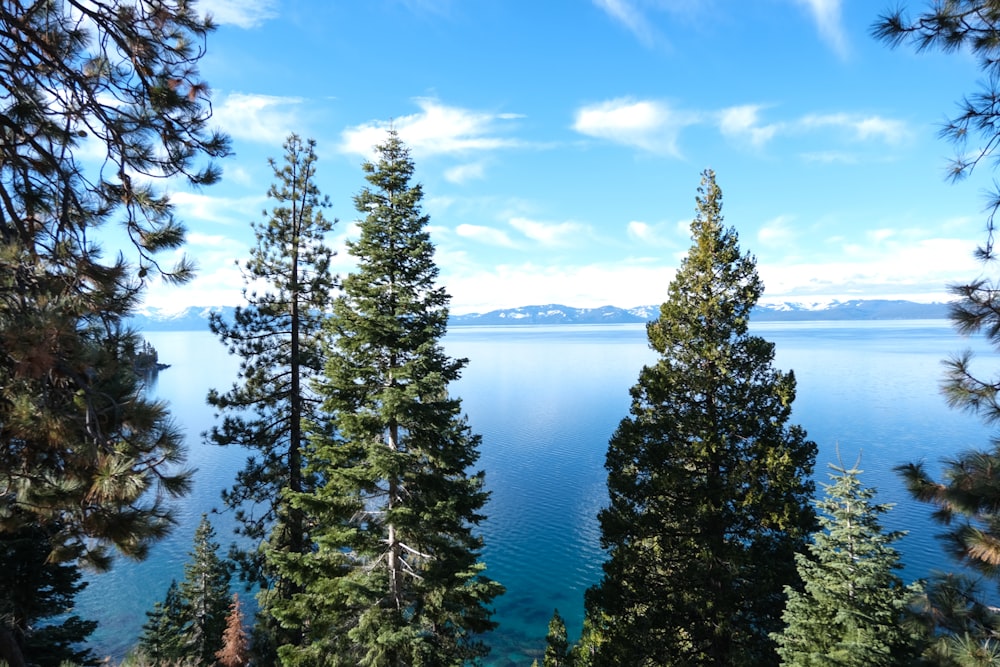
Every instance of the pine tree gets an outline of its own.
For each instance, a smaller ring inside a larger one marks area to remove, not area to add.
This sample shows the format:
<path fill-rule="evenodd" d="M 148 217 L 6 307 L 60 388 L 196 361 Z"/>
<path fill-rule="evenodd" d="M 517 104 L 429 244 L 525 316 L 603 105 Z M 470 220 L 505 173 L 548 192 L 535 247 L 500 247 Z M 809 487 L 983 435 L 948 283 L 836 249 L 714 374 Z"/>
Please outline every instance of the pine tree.
<path fill-rule="evenodd" d="M 207 516 L 203 515 L 195 533 L 193 548 L 189 555 L 189 561 L 185 567 L 185 575 L 179 586 L 179 594 L 189 620 L 185 629 L 185 655 L 200 664 L 211 664 L 216 652 L 221 646 L 229 605 L 230 565 L 218 556 L 219 544 L 215 542 L 215 532 Z"/>
<path fill-rule="evenodd" d="M 820 510 L 820 528 L 809 547 L 809 554 L 796 554 L 797 569 L 805 590 L 786 586 L 787 600 L 783 617 L 786 627 L 775 635 L 782 666 L 814 666 L 818 665 L 868 667 L 910 665 L 919 650 L 919 643 L 914 635 L 904 629 L 902 621 L 916 590 L 906 586 L 894 572 L 900 568 L 898 552 L 891 546 L 903 533 L 884 533 L 878 519 L 890 506 L 872 504 L 875 490 L 862 487 L 857 467 L 848 469 L 831 465 L 833 484 L 825 485 L 826 497 L 816 504 Z"/>
<path fill-rule="evenodd" d="M 94 664 L 94 659 L 89 649 L 79 647 L 96 628 L 97 623 L 71 614 L 75 597 L 88 584 L 80 581 L 82 577 L 79 566 L 74 562 L 53 562 L 49 560 L 50 542 L 48 532 L 58 526 L 40 527 L 27 526 L 17 532 L 0 532 L 0 620 L 10 637 L 16 641 L 21 655 L 30 655 L 33 664 L 45 667 L 58 667 L 61 663 Z"/>
<path fill-rule="evenodd" d="M 229 613 L 226 619 L 226 626 L 222 639 L 222 647 L 214 654 L 218 664 L 222 667 L 243 667 L 250 663 L 249 643 L 243 624 L 243 616 L 238 594 L 234 593 Z"/>
<path fill-rule="evenodd" d="M 588 613 L 602 635 L 594 665 L 763 665 L 777 662 L 770 633 L 779 628 L 784 586 L 796 581 L 794 554 L 802 549 L 816 518 L 809 502 L 813 487 L 810 476 L 817 448 L 800 427 L 787 424 L 795 391 L 795 376 L 772 369 L 774 345 L 747 332 L 749 314 L 763 290 L 751 255 L 741 255 L 736 232 L 723 226 L 721 193 L 711 170 L 703 174 L 692 231 L 693 245 L 669 287 L 669 297 L 647 329 L 650 345 L 661 355 L 655 364 L 643 368 L 632 392 L 631 416 L 623 420 L 610 440 L 606 461 L 610 506 L 599 513 L 603 546 L 609 550 L 602 581 L 587 593 Z"/>
<path fill-rule="evenodd" d="M 157 664 L 168 664 L 181 661 L 186 656 L 186 635 L 190 618 L 181 597 L 177 580 L 172 580 L 166 592 L 164 600 L 154 603 L 153 609 L 146 612 L 147 619 L 139 639 L 138 648 L 143 657 Z"/>
<path fill-rule="evenodd" d="M 208 160 L 228 154 L 227 138 L 208 131 L 212 109 L 197 67 L 211 23 L 200 18 L 186 0 L 168 2 L 12 0 L 0 4 L 0 77 L 5 85 L 0 110 L 0 449 L 0 532 L 7 535 L 38 526 L 47 537 L 52 562 L 80 559 L 108 568 L 111 548 L 139 558 L 173 524 L 167 500 L 188 490 L 188 477 L 177 467 L 182 458 L 181 439 L 162 405 L 146 398 L 123 351 L 136 348 L 134 336 L 124 325 L 148 280 L 158 276 L 181 283 L 192 275 L 185 260 L 172 268 L 159 265 L 158 253 L 181 248 L 185 230 L 175 218 L 168 198 L 154 184 L 166 178 L 207 186 L 220 174 Z M 111 221 L 121 222 L 131 242 L 104 257 L 92 239 Z M 7 651 L 17 643 L 0 627 L 0 659 L 18 664 L 24 657 Z"/>
<path fill-rule="evenodd" d="M 924 586 L 924 590 L 912 601 L 909 610 L 908 627 L 914 628 L 923 639 L 922 664 L 954 667 L 997 664 L 989 661 L 1000 656 L 1000 614 L 997 609 L 985 602 L 989 596 L 983 589 L 984 580 L 963 574 L 935 573 Z"/>
<path fill-rule="evenodd" d="M 314 494 L 302 494 L 295 501 L 309 515 L 317 548 L 293 564 L 305 590 L 282 619 L 308 629 L 307 647 L 281 649 L 285 664 L 402 665 L 461 665 L 488 652 L 478 635 L 494 627 L 488 605 L 503 589 L 483 575 L 484 566 L 477 561 L 483 542 L 473 532 L 488 494 L 483 489 L 483 473 L 468 473 L 477 460 L 479 437 L 472 434 L 460 411 L 460 401 L 448 395 L 448 384 L 457 379 L 466 361 L 447 357 L 440 342 L 446 330 L 448 294 L 435 284 L 438 273 L 427 228 L 428 217 L 420 211 L 421 187 L 410 183 L 414 167 L 407 150 L 394 132 L 377 148 L 378 162 L 363 165 L 369 185 L 354 200 L 361 215 L 360 238 L 347 246 L 357 261 L 357 270 L 343 280 L 343 294 L 335 301 L 330 325 L 332 341 L 322 389 L 333 417 L 336 437 L 319 438 L 309 460 L 322 484 Z"/>
<path fill-rule="evenodd" d="M 224 503 L 235 511 L 239 523 L 238 532 L 250 539 L 253 546 L 237 553 L 243 578 L 262 587 L 258 597 L 263 618 L 269 618 L 271 606 L 297 592 L 290 579 L 279 574 L 279 565 L 267 559 L 280 558 L 281 552 L 301 553 L 311 546 L 301 512 L 288 504 L 285 494 L 306 492 L 312 485 L 304 471 L 303 454 L 310 428 L 322 428 L 324 422 L 311 383 L 323 371 L 322 324 L 335 283 L 329 266 L 333 253 L 323 242 L 333 225 L 321 213 L 330 204 L 316 186 L 315 142 L 292 135 L 285 141 L 284 165 L 270 161 L 276 180 L 267 193 L 274 206 L 265 222 L 253 224 L 257 243 L 244 267 L 247 305 L 236 310 L 231 324 L 215 313 L 209 326 L 241 361 L 238 383 L 225 393 L 211 391 L 207 401 L 225 416 L 223 423 L 210 431 L 208 441 L 221 445 L 240 445 L 252 453 L 245 467 L 238 472 L 232 489 L 224 493 Z M 298 643 L 298 631 L 293 628 L 291 633 L 274 641 Z"/>
<path fill-rule="evenodd" d="M 550 621 L 546 638 L 546 647 L 543 659 L 543 667 L 571 667 L 572 663 L 569 652 L 569 647 L 565 622 L 556 608 Z"/>

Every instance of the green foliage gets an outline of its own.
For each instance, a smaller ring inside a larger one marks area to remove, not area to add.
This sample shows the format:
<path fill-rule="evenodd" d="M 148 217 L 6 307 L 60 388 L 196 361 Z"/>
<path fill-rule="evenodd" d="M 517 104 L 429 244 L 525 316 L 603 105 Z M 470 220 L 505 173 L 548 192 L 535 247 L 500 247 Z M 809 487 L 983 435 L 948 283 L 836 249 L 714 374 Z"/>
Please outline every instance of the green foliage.
<path fill-rule="evenodd" d="M 209 325 L 233 354 L 242 358 L 238 381 L 225 394 L 212 390 L 207 399 L 224 417 L 222 424 L 213 428 L 206 438 L 215 445 L 239 445 L 251 452 L 245 467 L 237 473 L 234 486 L 223 494 L 224 503 L 236 512 L 238 531 L 254 544 L 251 548 L 235 552 L 243 578 L 261 587 L 259 602 L 264 623 L 270 623 L 270 605 L 296 593 L 296 585 L 283 573 L 277 554 L 286 551 L 299 554 L 310 546 L 301 511 L 288 505 L 286 493 L 300 493 L 311 488 L 303 456 L 310 429 L 323 428 L 320 401 L 310 386 L 322 371 L 324 355 L 322 323 L 334 283 L 329 264 L 334 253 L 323 242 L 333 225 L 321 213 L 330 204 L 317 188 L 315 142 L 292 135 L 285 141 L 284 165 L 270 161 L 276 179 L 267 192 L 274 205 L 265 222 L 253 223 L 257 243 L 244 267 L 246 307 L 237 308 L 232 324 L 213 314 Z M 298 631 L 292 628 L 292 634 L 276 638 L 279 643 L 297 642 Z"/>
<path fill-rule="evenodd" d="M 570 655 L 565 622 L 556 609 L 549 623 L 546 639 L 546 647 L 543 659 L 543 667 L 571 667 L 573 663 Z"/>
<path fill-rule="evenodd" d="M 891 546 L 903 534 L 883 532 L 878 518 L 890 508 L 886 505 L 871 504 L 876 490 L 862 487 L 859 478 L 860 470 L 831 466 L 833 483 L 825 486 L 827 496 L 819 502 L 821 531 L 815 534 L 808 554 L 796 554 L 796 563 L 804 589 L 786 587 L 787 601 L 783 617 L 787 627 L 775 636 L 782 665 L 803 667 L 825 665 L 867 667 L 911 665 L 919 649 L 917 637 L 903 627 L 904 612 L 917 591 L 906 586 L 894 572 L 900 568 L 898 552 Z"/>
<path fill-rule="evenodd" d="M 599 514 L 603 544 L 609 551 L 602 582 L 587 593 L 588 614 L 599 632 L 594 665 L 759 665 L 777 662 L 769 633 L 779 629 L 784 587 L 797 581 L 793 554 L 802 550 L 816 519 L 809 502 L 814 487 L 810 479 L 816 448 L 800 427 L 787 425 L 795 392 L 795 376 L 772 369 L 774 345 L 746 331 L 750 312 L 763 290 L 752 256 L 740 254 L 736 232 L 723 227 L 720 190 L 711 171 L 704 172 L 692 227 L 693 246 L 669 287 L 669 297 L 647 329 L 650 344 L 661 356 L 654 365 L 643 368 L 632 392 L 631 416 L 623 420 L 610 440 L 606 463 L 610 505 Z"/>
<path fill-rule="evenodd" d="M 153 610 L 147 613 L 147 619 L 139 644 L 140 649 L 146 657 L 158 664 L 186 661 L 207 665 L 213 662 L 217 651 L 221 649 L 229 611 L 230 565 L 218 556 L 219 544 L 214 541 L 215 534 L 207 515 L 203 515 L 194 537 L 193 547 L 186 565 L 184 578 L 179 584 L 172 582 L 163 601 L 155 603 Z"/>
<path fill-rule="evenodd" d="M 17 644 L 22 655 L 30 656 L 33 664 L 45 667 L 56 667 L 65 660 L 81 664 L 96 664 L 89 650 L 75 646 L 86 640 L 98 624 L 70 614 L 76 594 L 86 587 L 76 562 L 49 562 L 50 544 L 49 531 L 56 529 L 26 526 L 18 532 L 0 532 L 0 623 L 5 631 Z"/>
<path fill-rule="evenodd" d="M 316 546 L 311 553 L 285 558 L 285 571 L 294 574 L 304 591 L 280 611 L 284 625 L 307 628 L 305 645 L 281 647 L 282 662 L 292 665 L 461 665 L 488 652 L 478 635 L 493 628 L 488 605 L 503 587 L 485 577 L 478 558 L 483 542 L 473 532 L 487 498 L 482 473 L 468 473 L 478 458 L 479 436 L 473 435 L 461 414 L 460 400 L 448 396 L 448 384 L 458 378 L 465 361 L 448 358 L 439 344 L 446 330 L 448 294 L 434 283 L 438 274 L 424 214 L 420 213 L 421 187 L 410 183 L 414 167 L 406 148 L 394 133 L 377 150 L 378 162 L 363 165 L 369 185 L 354 200 L 362 216 L 359 240 L 347 244 L 358 269 L 346 278 L 329 323 L 332 343 L 322 388 L 328 410 L 334 415 L 335 436 L 317 437 L 309 454 L 310 468 L 322 482 L 314 494 L 294 495 L 294 503 L 309 517 Z"/>
<path fill-rule="evenodd" d="M 189 619 L 189 615 L 181 598 L 177 582 L 173 580 L 167 590 L 164 600 L 155 603 L 152 610 L 146 612 L 147 619 L 140 637 L 138 648 L 143 658 L 155 664 L 166 664 L 182 660 L 185 654 L 185 633 Z"/>
<path fill-rule="evenodd" d="M 197 68 L 211 24 L 196 15 L 190 2 L 11 0 L 0 4 L 0 215 L 0 513 L 0 536 L 36 534 L 48 550 L 52 563 L 82 560 L 107 568 L 112 548 L 140 559 L 172 523 L 168 500 L 187 491 L 189 477 L 177 468 L 182 459 L 181 439 L 162 405 L 146 399 L 126 355 L 137 340 L 122 324 L 135 306 L 148 276 L 183 282 L 192 274 L 186 260 L 165 271 L 157 262 L 158 252 L 179 250 L 185 237 L 167 196 L 156 189 L 157 180 L 179 177 L 197 185 L 213 183 L 219 172 L 209 161 L 229 153 L 226 137 L 209 131 L 211 107 Z M 122 224 L 130 242 L 106 259 L 92 240 L 110 220 Z M 20 660 L 0 647 L 0 659 Z"/>

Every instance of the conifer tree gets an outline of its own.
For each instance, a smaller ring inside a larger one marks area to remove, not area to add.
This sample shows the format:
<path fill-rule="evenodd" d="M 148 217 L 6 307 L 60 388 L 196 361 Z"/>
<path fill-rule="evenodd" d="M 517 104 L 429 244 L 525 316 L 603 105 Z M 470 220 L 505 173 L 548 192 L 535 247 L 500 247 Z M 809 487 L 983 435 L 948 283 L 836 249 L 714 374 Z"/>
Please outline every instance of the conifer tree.
<path fill-rule="evenodd" d="M 215 653 L 221 645 L 229 607 L 230 565 L 218 556 L 219 544 L 215 541 L 215 530 L 204 514 L 195 533 L 193 547 L 185 568 L 185 575 L 179 586 L 179 592 L 188 620 L 185 631 L 185 655 L 200 664 L 212 664 Z"/>
<path fill-rule="evenodd" d="M 249 643 L 243 623 L 243 616 L 238 594 L 234 593 L 229 613 L 226 619 L 226 626 L 222 639 L 222 647 L 216 652 L 215 657 L 220 667 L 243 667 L 250 663 Z"/>
<path fill-rule="evenodd" d="M 237 473 L 235 485 L 223 495 L 225 504 L 236 512 L 239 533 L 250 539 L 252 546 L 236 553 L 244 579 L 261 587 L 259 601 L 263 618 L 269 618 L 271 602 L 290 597 L 296 589 L 289 579 L 282 577 L 268 559 L 282 552 L 300 553 L 311 547 L 301 511 L 289 506 L 285 494 L 310 490 L 303 455 L 310 428 L 321 428 L 320 402 L 310 385 L 323 369 L 322 325 L 335 283 L 329 266 L 333 253 L 324 242 L 333 225 L 321 211 L 330 205 L 316 184 L 315 141 L 304 141 L 294 134 L 285 141 L 284 164 L 269 161 L 276 177 L 267 195 L 275 203 L 265 222 L 253 223 L 257 244 L 244 266 L 246 307 L 236 308 L 232 324 L 213 313 L 209 325 L 234 354 L 242 358 L 238 381 L 226 392 L 211 391 L 207 401 L 225 416 L 222 425 L 212 428 L 207 440 L 220 445 L 240 445 L 252 453 L 245 467 Z M 280 643 L 299 641 L 294 635 L 275 639 Z"/>
<path fill-rule="evenodd" d="M 166 664 L 181 661 L 185 655 L 186 634 L 189 616 L 182 601 L 177 580 L 172 580 L 166 592 L 164 600 L 154 603 L 153 609 L 146 612 L 147 619 L 138 643 L 138 648 L 142 656 L 156 664 Z"/>
<path fill-rule="evenodd" d="M 546 638 L 546 647 L 543 659 L 543 667 L 571 667 L 572 663 L 569 651 L 569 647 L 565 622 L 556 608 L 550 621 Z"/>
<path fill-rule="evenodd" d="M 782 665 L 803 667 L 818 665 L 869 667 L 911 665 L 921 646 L 916 635 L 904 629 L 903 618 L 917 590 L 906 586 L 895 572 L 900 568 L 898 552 L 891 545 L 903 534 L 883 532 L 879 519 L 890 507 L 873 503 L 874 489 L 862 487 L 857 467 L 848 469 L 831 465 L 833 483 L 825 486 L 827 496 L 816 504 L 820 510 L 820 528 L 809 547 L 809 554 L 796 554 L 797 568 L 805 589 L 786 587 L 787 600 L 783 617 L 786 627 L 775 636 Z"/>
<path fill-rule="evenodd" d="M 461 415 L 461 401 L 448 395 L 448 384 L 456 380 L 466 360 L 449 358 L 440 346 L 448 318 L 448 294 L 435 284 L 438 273 L 427 228 L 428 218 L 421 210 L 422 187 L 410 183 L 414 168 L 408 151 L 394 131 L 377 149 L 378 162 L 363 165 L 369 185 L 354 199 L 361 215 L 359 240 L 347 244 L 358 265 L 356 271 L 344 279 L 342 295 L 335 301 L 330 326 L 332 343 L 322 390 L 334 419 L 335 437 L 318 438 L 309 462 L 322 483 L 315 493 L 296 496 L 296 503 L 309 515 L 316 549 L 288 565 L 302 583 L 303 593 L 283 611 L 281 622 L 308 629 L 304 647 L 282 647 L 281 656 L 285 664 L 390 665 L 461 665 L 488 652 L 478 635 L 494 627 L 488 605 L 503 589 L 485 576 L 478 558 L 483 541 L 473 532 L 487 498 L 482 473 L 470 473 L 478 458 L 479 440 Z"/>
<path fill-rule="evenodd" d="M 180 283 L 192 275 L 188 262 L 162 267 L 157 253 L 181 248 L 185 232 L 156 182 L 166 178 L 207 186 L 220 176 L 210 159 L 228 154 L 227 138 L 209 130 L 211 103 L 197 66 L 213 24 L 198 15 L 189 1 L 143 2 L 124 0 L 11 0 L 0 4 L 0 219 L 0 533 L 19 534 L 25 527 L 42 526 L 53 562 L 81 559 L 107 568 L 111 548 L 139 558 L 172 524 L 168 498 L 186 492 L 189 478 L 177 467 L 182 458 L 181 440 L 163 406 L 145 397 L 122 350 L 135 349 L 135 337 L 122 323 L 136 305 L 146 282 L 157 276 Z M 103 255 L 92 239 L 109 222 L 121 222 L 131 242 Z M 0 659 L 16 663 L 28 656 L 11 655 L 8 631 L 0 627 Z"/>
<path fill-rule="evenodd" d="M 79 565 L 72 560 L 65 562 L 53 562 L 49 560 L 51 544 L 47 531 L 56 530 L 57 526 L 38 527 L 29 525 L 16 532 L 0 532 L 0 620 L 12 640 L 16 641 L 21 654 L 31 656 L 32 663 L 46 667 L 58 667 L 61 663 L 92 664 L 94 660 L 90 650 L 81 646 L 98 624 L 71 614 L 76 594 L 85 588 Z"/>
<path fill-rule="evenodd" d="M 809 502 L 813 487 L 810 476 L 817 448 L 800 427 L 788 424 L 795 392 L 795 375 L 773 369 L 774 345 L 747 332 L 750 313 L 763 290 L 752 256 L 740 254 L 736 231 L 723 227 L 721 191 L 711 170 L 704 172 L 691 231 L 694 243 L 669 287 L 669 297 L 647 329 L 650 346 L 660 354 L 658 362 L 642 369 L 632 392 L 631 416 L 624 419 L 610 440 L 606 461 L 610 505 L 599 514 L 603 546 L 609 550 L 602 581 L 587 593 L 588 615 L 601 632 L 594 665 L 763 665 L 777 662 L 769 633 L 779 629 L 784 587 L 796 581 L 794 554 L 802 550 L 816 518 Z"/>

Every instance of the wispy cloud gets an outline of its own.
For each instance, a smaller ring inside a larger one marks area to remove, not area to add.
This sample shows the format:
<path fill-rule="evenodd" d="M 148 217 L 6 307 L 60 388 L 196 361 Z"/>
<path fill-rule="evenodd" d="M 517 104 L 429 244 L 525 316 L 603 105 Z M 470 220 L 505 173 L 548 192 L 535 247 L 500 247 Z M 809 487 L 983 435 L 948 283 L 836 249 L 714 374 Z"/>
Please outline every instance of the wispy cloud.
<path fill-rule="evenodd" d="M 679 232 L 682 239 L 687 237 L 689 221 L 679 225 L 675 223 L 662 223 L 652 224 L 641 221 L 630 221 L 626 227 L 626 233 L 629 239 L 640 242 L 645 246 L 661 246 L 678 247 L 677 237 Z"/>
<path fill-rule="evenodd" d="M 850 133 L 853 139 L 864 141 L 869 140 L 880 140 L 889 144 L 896 144 L 902 142 L 909 134 L 906 124 L 900 120 L 889 119 L 878 116 L 841 113 L 833 114 L 815 114 L 807 115 L 795 123 L 796 127 L 808 130 L 827 127 L 844 129 Z"/>
<path fill-rule="evenodd" d="M 762 146 L 772 139 L 781 128 L 780 124 L 762 124 L 760 118 L 761 105 L 742 105 L 725 109 L 719 113 L 719 128 L 723 135 L 748 141 L 755 147 Z"/>
<path fill-rule="evenodd" d="M 234 25 L 246 29 L 254 28 L 277 16 L 277 0 L 201 0 L 198 5 L 198 9 L 204 13 L 212 15 L 216 23 Z"/>
<path fill-rule="evenodd" d="M 445 105 L 433 98 L 417 98 L 415 103 L 421 108 L 421 112 L 386 121 L 375 121 L 348 128 L 342 134 L 341 151 L 370 157 L 374 146 L 383 141 L 388 130 L 393 127 L 402 139 L 414 153 L 423 155 L 446 154 L 464 154 L 519 146 L 522 142 L 500 136 L 501 122 L 519 118 L 518 114 L 481 112 Z"/>
<path fill-rule="evenodd" d="M 842 58 L 847 58 L 849 51 L 847 40 L 842 24 L 841 13 L 842 0 L 792 0 L 797 4 L 804 7 L 810 12 L 822 39 Z"/>
<path fill-rule="evenodd" d="M 489 245 L 510 248 L 517 247 L 514 242 L 505 231 L 499 230 L 491 227 L 469 224 L 461 224 L 456 227 L 455 232 L 458 236 L 471 239 Z"/>
<path fill-rule="evenodd" d="M 677 110 L 661 100 L 640 100 L 633 98 L 617 98 L 579 108 L 576 112 L 573 129 L 582 134 L 663 155 L 682 157 L 679 141 L 682 131 L 687 127 L 700 124 L 714 124 L 723 136 L 759 149 L 784 136 L 797 136 L 822 130 L 835 130 L 853 142 L 880 142 L 890 145 L 900 145 L 912 133 L 904 121 L 879 116 L 844 112 L 820 114 L 814 113 L 786 120 L 769 121 L 764 118 L 764 112 L 771 105 L 753 104 L 736 105 L 717 111 Z M 830 151 L 809 153 L 808 158 L 814 161 L 843 161 L 851 156 Z"/>
<path fill-rule="evenodd" d="M 229 93 L 214 108 L 213 121 L 225 129 L 233 138 L 275 145 L 280 145 L 288 135 L 298 127 L 297 108 L 303 101 L 301 98 L 239 93 Z"/>
<path fill-rule="evenodd" d="M 679 134 L 683 128 L 698 123 L 700 119 L 697 114 L 674 110 L 665 102 L 649 100 L 638 100 L 631 98 L 619 98 L 583 107 L 576 112 L 573 129 L 582 134 L 631 146 L 650 152 L 680 157 L 680 152 L 677 143 Z"/>
<path fill-rule="evenodd" d="M 177 209 L 179 217 L 188 221 L 196 221 L 244 225 L 259 215 L 266 198 L 263 194 L 241 198 L 221 197 L 186 191 L 179 191 L 172 194 L 170 199 Z"/>
<path fill-rule="evenodd" d="M 659 39 L 657 31 L 639 8 L 629 0 L 593 0 L 594 4 L 609 16 L 628 30 L 644 45 L 648 47 L 653 46 Z"/>
<path fill-rule="evenodd" d="M 444 176 L 447 180 L 456 184 L 462 184 L 472 180 L 478 180 L 483 178 L 485 173 L 485 168 L 482 162 L 462 164 L 445 170 Z"/>
<path fill-rule="evenodd" d="M 564 246 L 571 245 L 590 233 L 589 227 L 580 223 L 570 221 L 558 223 L 552 223 L 536 221 L 521 217 L 514 217 L 508 223 L 529 239 L 545 246 Z"/>

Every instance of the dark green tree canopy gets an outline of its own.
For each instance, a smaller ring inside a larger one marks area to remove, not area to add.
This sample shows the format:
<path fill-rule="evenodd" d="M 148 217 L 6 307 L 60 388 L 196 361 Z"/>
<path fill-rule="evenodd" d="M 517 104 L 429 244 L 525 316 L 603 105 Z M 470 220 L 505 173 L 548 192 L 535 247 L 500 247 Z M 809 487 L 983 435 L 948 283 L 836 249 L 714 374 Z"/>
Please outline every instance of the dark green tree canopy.
<path fill-rule="evenodd" d="M 359 239 L 348 244 L 358 269 L 346 277 L 329 322 L 332 343 L 321 388 L 334 425 L 330 435 L 316 439 L 309 455 L 310 468 L 321 482 L 315 494 L 299 494 L 294 501 L 308 515 L 316 550 L 285 561 L 287 571 L 298 577 L 304 592 L 280 611 L 283 624 L 308 628 L 304 647 L 282 647 L 281 657 L 287 664 L 386 665 L 416 664 L 461 665 L 487 653 L 479 634 L 492 628 L 490 602 L 503 588 L 483 575 L 478 559 L 483 541 L 473 532 L 487 498 L 482 473 L 470 472 L 478 459 L 479 436 L 472 434 L 461 412 L 461 402 L 448 394 L 448 384 L 457 379 L 466 360 L 448 358 L 440 344 L 447 327 L 448 294 L 436 284 L 437 275 L 420 186 L 410 183 L 415 168 L 406 148 L 394 132 L 377 149 L 378 161 L 363 165 L 368 185 L 354 200 L 361 216 Z"/>
<path fill-rule="evenodd" d="M 658 319 L 647 326 L 650 346 L 660 354 L 656 364 L 643 368 L 632 392 L 631 416 L 623 420 L 610 441 L 606 460 L 610 505 L 599 514 L 603 544 L 609 551 L 602 582 L 588 593 L 588 613 L 599 637 L 595 664 L 666 665 L 771 664 L 776 660 L 768 633 L 778 628 L 784 586 L 795 581 L 794 554 L 802 549 L 815 520 L 809 501 L 814 486 L 810 479 L 816 448 L 800 427 L 788 424 L 795 392 L 794 375 L 773 369 L 774 345 L 747 332 L 750 312 L 763 290 L 752 256 L 740 253 L 736 231 L 723 225 L 721 192 L 711 171 L 704 172 L 692 228 L 693 246 L 673 280 Z"/>

